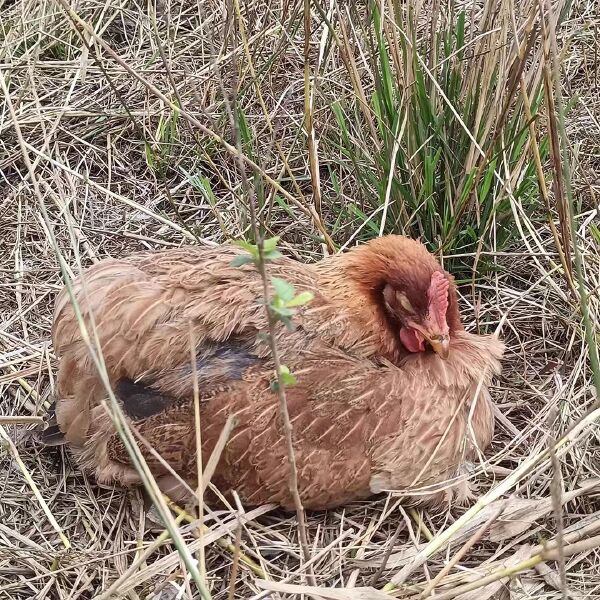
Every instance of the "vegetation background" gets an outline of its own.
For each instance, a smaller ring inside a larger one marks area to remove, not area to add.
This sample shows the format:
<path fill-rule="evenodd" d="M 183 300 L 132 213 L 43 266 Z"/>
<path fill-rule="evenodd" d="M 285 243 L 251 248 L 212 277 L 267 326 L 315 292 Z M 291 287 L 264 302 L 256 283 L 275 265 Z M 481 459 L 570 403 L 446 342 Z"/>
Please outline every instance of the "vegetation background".
<path fill-rule="evenodd" d="M 600 598 L 599 412 L 593 381 L 600 382 L 594 354 L 599 329 L 600 243 L 598 196 L 600 189 L 600 9 L 596 0 L 384 0 L 380 2 L 209 0 L 0 0 L 0 598 L 192 598 L 198 595 L 175 548 L 183 543 L 200 555 L 203 598 L 377 598 L 388 593 L 413 598 L 430 596 L 435 582 L 436 598 Z M 394 495 L 307 517 L 311 564 L 302 562 L 295 517 L 266 507 L 244 514 L 235 506 L 208 513 L 201 536 L 197 524 L 182 525 L 175 546 L 155 510 L 145 510 L 140 493 L 100 488 L 81 474 L 65 452 L 42 450 L 33 433 L 52 397 L 55 359 L 50 343 L 53 298 L 62 285 L 59 255 L 72 275 L 91 262 L 136 251 L 253 238 L 248 201 L 254 197 L 265 237 L 281 235 L 280 251 L 308 262 L 387 232 L 420 237 L 458 277 L 466 326 L 472 331 L 499 331 L 508 343 L 504 374 L 495 389 L 497 432 L 491 452 L 472 470 L 479 500 L 474 509 L 451 507 L 438 513 L 406 511 Z"/>

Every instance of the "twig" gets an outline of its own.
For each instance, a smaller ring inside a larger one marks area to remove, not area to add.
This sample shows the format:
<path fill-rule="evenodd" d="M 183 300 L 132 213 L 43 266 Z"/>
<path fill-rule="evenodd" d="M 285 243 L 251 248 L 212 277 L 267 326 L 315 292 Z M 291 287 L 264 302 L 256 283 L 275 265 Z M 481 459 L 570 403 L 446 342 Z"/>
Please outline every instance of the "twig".
<path fill-rule="evenodd" d="M 550 55 L 550 49 L 544 11 L 540 2 L 541 25 L 544 49 L 543 55 L 544 59 L 542 66 L 545 98 L 547 106 L 549 139 L 550 151 L 549 155 L 552 163 L 554 174 L 553 188 L 555 193 L 555 205 L 557 210 L 561 235 L 558 240 L 564 254 L 564 265 L 567 270 L 567 276 L 572 280 L 573 276 L 570 249 L 577 242 L 573 237 L 576 233 L 571 228 L 572 224 L 568 214 L 569 210 L 565 196 L 564 173 L 562 165 L 561 152 L 558 129 L 558 120 L 556 116 L 556 109 L 552 78 L 552 68 Z"/>
<path fill-rule="evenodd" d="M 289 478 L 289 487 L 294 503 L 297 517 L 300 542 L 304 562 L 310 561 L 310 554 L 304 508 L 300 496 L 298 488 L 298 473 L 293 444 L 293 429 L 288 409 L 285 388 L 281 368 L 281 363 L 276 342 L 276 322 L 269 303 L 270 297 L 268 279 L 264 257 L 264 248 L 263 239 L 256 220 L 256 210 L 254 197 L 250 196 L 249 202 L 251 218 L 259 255 L 258 268 L 263 283 L 263 296 L 268 317 L 269 343 L 277 379 L 277 393 L 279 400 L 282 421 L 283 423 L 290 471 Z M 316 585 L 313 573 L 311 568 L 307 574 L 307 580 L 310 585 Z"/>
<path fill-rule="evenodd" d="M 216 469 L 221 455 L 232 432 L 237 423 L 237 418 L 233 415 L 229 415 L 225 424 L 222 429 L 217 441 L 203 471 L 201 482 L 201 489 L 199 493 L 203 494 L 209 484 Z"/>
<path fill-rule="evenodd" d="M 290 469 L 289 476 L 289 488 L 295 505 L 300 543 L 304 564 L 310 560 L 310 554 L 305 515 L 298 488 L 298 475 L 293 443 L 293 430 L 287 404 L 285 385 L 282 374 L 281 364 L 276 339 L 276 320 L 270 305 L 269 281 L 264 253 L 264 239 L 258 220 L 255 192 L 248 179 L 245 168 L 246 164 L 255 165 L 243 160 L 242 145 L 237 111 L 231 107 L 224 92 L 225 104 L 235 135 L 236 151 L 235 157 L 242 182 L 243 188 L 247 196 L 252 228 L 258 252 L 258 260 L 256 265 L 261 278 L 262 286 L 262 295 L 267 317 L 269 345 L 277 379 L 277 391 L 284 430 L 287 454 Z M 313 584 L 315 580 L 311 566 L 306 575 L 308 583 Z M 232 99 L 235 104 L 237 99 L 235 95 Z"/>
<path fill-rule="evenodd" d="M 238 524 L 236 529 L 235 544 L 234 548 L 233 561 L 231 569 L 228 596 L 228 600 L 234 600 L 235 594 L 236 582 L 239 569 L 240 557 L 240 551 L 242 528 L 241 523 L 238 518 Z"/>
<path fill-rule="evenodd" d="M 263 93 L 254 64 L 253 58 L 253 54 L 249 45 L 249 40 L 239 0 L 233 0 L 233 7 L 236 14 L 240 38 L 246 58 L 246 62 L 255 90 L 257 98 L 264 116 L 267 127 L 280 158 L 282 166 L 276 179 L 279 183 L 286 173 L 298 196 L 302 196 L 302 191 L 294 174 L 292 169 L 289 164 L 288 158 L 282 148 L 274 129 L 270 112 L 263 97 Z M 272 187 L 269 195 L 269 199 L 267 204 L 269 212 L 265 221 L 269 222 L 269 216 L 276 189 Z M 232 63 L 236 59 L 232 59 Z"/>
<path fill-rule="evenodd" d="M 572 273 L 572 269 L 567 261 L 564 248 L 553 220 L 545 175 L 543 169 L 540 150 L 538 145 L 535 124 L 531 109 L 531 103 L 524 74 L 521 72 L 519 76 L 519 82 L 524 111 L 529 131 L 529 147 L 533 157 L 539 189 L 548 213 L 548 223 L 552 233 L 557 251 L 564 271 L 565 278 L 572 294 L 576 297 L 576 291 L 573 280 Z M 516 53 L 521 51 L 518 41 L 518 30 L 513 6 L 511 6 L 511 15 L 513 26 L 513 31 Z"/>
<path fill-rule="evenodd" d="M 434 536 L 433 535 L 425 523 L 419 511 L 414 508 L 410 508 L 408 512 L 418 526 L 419 531 L 420 531 L 428 542 L 432 540 Z"/>
<path fill-rule="evenodd" d="M 37 425 L 45 423 L 43 417 L 33 416 L 0 416 L 0 426 L 9 425 L 30 425 L 32 424 Z"/>

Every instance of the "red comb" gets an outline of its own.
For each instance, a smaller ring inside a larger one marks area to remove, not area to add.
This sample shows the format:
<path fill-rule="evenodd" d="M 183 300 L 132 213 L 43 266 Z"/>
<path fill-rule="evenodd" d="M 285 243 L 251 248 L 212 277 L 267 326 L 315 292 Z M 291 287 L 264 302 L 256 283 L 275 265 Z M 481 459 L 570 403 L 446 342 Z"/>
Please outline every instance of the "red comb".
<path fill-rule="evenodd" d="M 428 300 L 430 317 L 442 331 L 447 327 L 446 320 L 446 314 L 448 307 L 448 301 L 449 281 L 442 272 L 437 271 L 432 274 L 430 286 L 428 292 Z"/>

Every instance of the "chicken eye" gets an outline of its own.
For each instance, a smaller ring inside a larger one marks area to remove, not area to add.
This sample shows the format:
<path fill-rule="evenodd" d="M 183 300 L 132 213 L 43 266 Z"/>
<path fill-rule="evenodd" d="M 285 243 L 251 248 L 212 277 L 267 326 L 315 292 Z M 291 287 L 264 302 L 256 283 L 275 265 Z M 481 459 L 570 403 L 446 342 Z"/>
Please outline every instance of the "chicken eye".
<path fill-rule="evenodd" d="M 398 302 L 402 307 L 406 311 L 411 314 L 415 314 L 415 311 L 406 295 L 402 292 L 396 292 L 396 298 Z"/>

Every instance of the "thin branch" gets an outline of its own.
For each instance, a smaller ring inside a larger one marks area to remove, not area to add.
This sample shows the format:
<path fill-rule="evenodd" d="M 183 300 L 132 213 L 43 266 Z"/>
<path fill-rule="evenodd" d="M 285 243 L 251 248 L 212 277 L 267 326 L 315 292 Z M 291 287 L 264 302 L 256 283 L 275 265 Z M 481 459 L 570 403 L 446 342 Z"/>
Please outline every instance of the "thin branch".
<path fill-rule="evenodd" d="M 284 430 L 287 453 L 290 470 L 289 475 L 289 488 L 295 505 L 298 524 L 298 529 L 304 564 L 310 560 L 310 553 L 305 515 L 298 488 L 298 476 L 297 467 L 293 444 L 293 430 L 287 404 L 285 385 L 282 375 L 281 364 L 276 339 L 276 329 L 277 321 L 270 305 L 269 281 L 264 253 L 264 239 L 258 219 L 255 191 L 246 174 L 246 167 L 249 163 L 243 159 L 241 136 L 238 119 L 238 112 L 235 106 L 238 98 L 234 95 L 231 100 L 234 105 L 230 105 L 224 85 L 222 85 L 225 106 L 234 131 L 236 147 L 235 157 L 242 182 L 242 186 L 248 199 L 248 205 L 250 213 L 251 224 L 258 253 L 257 267 L 262 281 L 262 294 L 265 307 L 268 325 L 268 338 L 277 380 L 277 391 Z M 315 581 L 311 566 L 307 573 L 307 582 L 313 585 Z M 233 90 L 236 86 L 234 81 Z"/>

